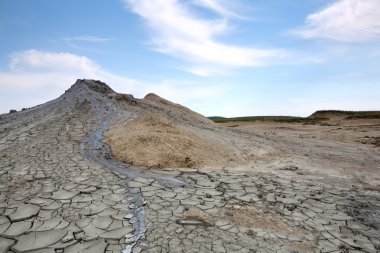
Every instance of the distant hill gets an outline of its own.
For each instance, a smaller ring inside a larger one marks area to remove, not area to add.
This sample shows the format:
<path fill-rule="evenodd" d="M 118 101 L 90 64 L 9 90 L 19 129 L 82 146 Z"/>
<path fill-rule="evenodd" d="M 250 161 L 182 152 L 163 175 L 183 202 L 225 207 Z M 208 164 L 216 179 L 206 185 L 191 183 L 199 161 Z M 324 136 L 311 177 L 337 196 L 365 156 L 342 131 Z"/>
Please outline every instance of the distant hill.
<path fill-rule="evenodd" d="M 329 119 L 339 117 L 339 118 L 348 119 L 372 119 L 372 118 L 376 119 L 380 118 L 380 111 L 352 111 L 332 110 L 319 110 L 308 117 L 311 118 L 325 118 Z"/>

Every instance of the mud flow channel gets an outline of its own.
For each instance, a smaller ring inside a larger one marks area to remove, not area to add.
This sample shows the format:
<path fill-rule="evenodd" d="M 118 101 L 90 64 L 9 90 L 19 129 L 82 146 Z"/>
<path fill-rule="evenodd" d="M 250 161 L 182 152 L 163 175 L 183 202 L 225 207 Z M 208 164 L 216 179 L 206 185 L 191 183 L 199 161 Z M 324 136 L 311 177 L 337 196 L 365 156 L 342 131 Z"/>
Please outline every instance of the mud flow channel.
<path fill-rule="evenodd" d="M 94 115 L 94 127 L 85 140 L 80 145 L 81 154 L 88 160 L 94 163 L 101 165 L 109 171 L 118 175 L 122 175 L 125 180 L 124 185 L 127 191 L 127 197 L 122 202 L 129 207 L 130 212 L 125 216 L 133 226 L 134 230 L 133 237 L 127 247 L 123 251 L 123 253 L 127 253 L 132 252 L 133 247 L 144 243 L 145 235 L 147 228 L 145 221 L 145 214 L 144 209 L 145 201 L 138 189 L 128 187 L 128 182 L 137 177 L 142 177 L 156 180 L 164 186 L 175 187 L 182 187 L 187 184 L 177 178 L 169 176 L 154 174 L 144 171 L 144 168 L 138 168 L 119 161 L 113 157 L 107 144 L 102 142 L 105 131 L 109 128 L 111 121 L 117 114 L 118 109 L 114 108 L 105 107 L 103 108 L 96 108 Z M 132 115 L 127 115 L 132 118 Z"/>

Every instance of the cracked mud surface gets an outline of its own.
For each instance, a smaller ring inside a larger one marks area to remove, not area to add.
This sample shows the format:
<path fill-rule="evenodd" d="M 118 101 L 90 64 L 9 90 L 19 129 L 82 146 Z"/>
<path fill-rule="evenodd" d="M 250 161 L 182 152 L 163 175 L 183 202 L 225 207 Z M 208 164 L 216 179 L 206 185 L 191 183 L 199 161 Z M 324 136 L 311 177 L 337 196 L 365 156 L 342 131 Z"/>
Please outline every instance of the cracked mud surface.
<path fill-rule="evenodd" d="M 123 98 L 125 105 L 115 102 L 115 96 L 110 97 L 105 87 L 92 81 L 81 81 L 73 88 L 56 100 L 20 113 L 6 115 L 1 118 L 0 124 L 0 252 L 380 252 L 380 193 L 375 190 L 365 190 L 362 181 L 353 181 L 357 176 L 348 177 L 341 181 L 336 181 L 339 173 L 331 178 L 324 172 L 316 173 L 316 165 L 327 159 L 324 154 L 333 153 L 318 141 L 314 149 L 306 150 L 303 143 L 257 131 L 253 134 L 234 129 L 226 130 L 222 138 L 241 135 L 249 142 L 254 142 L 256 151 L 265 150 L 256 161 L 245 168 L 204 170 L 188 168 L 149 170 L 124 164 L 112 158 L 107 147 L 101 143 L 103 134 L 116 118 L 131 119 L 140 113 L 141 109 L 135 108 L 125 111 L 126 106 L 133 106 L 134 100 L 129 97 Z M 348 164 L 353 168 L 359 168 L 364 155 L 369 172 L 361 180 L 372 177 L 371 183 L 375 185 L 379 171 L 379 149 L 355 149 L 351 146 L 345 146 L 347 150 L 329 164 L 334 164 L 341 169 Z M 320 156 L 304 157 L 302 151 L 311 154 L 320 152 Z"/>

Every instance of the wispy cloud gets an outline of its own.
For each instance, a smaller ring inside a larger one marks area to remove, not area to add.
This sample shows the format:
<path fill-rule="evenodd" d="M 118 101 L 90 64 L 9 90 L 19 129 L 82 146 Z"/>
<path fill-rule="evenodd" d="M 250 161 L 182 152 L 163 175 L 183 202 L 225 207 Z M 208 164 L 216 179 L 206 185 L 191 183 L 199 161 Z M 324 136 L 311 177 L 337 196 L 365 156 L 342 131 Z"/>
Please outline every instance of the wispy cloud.
<path fill-rule="evenodd" d="M 94 36 L 90 35 L 82 35 L 84 36 L 67 37 L 62 39 L 62 40 L 67 41 L 74 41 L 91 42 L 97 42 L 95 43 L 101 42 L 105 42 L 109 41 L 114 40 L 114 38 L 110 38 Z"/>
<path fill-rule="evenodd" d="M 224 8 L 221 1 L 215 0 L 197 0 L 190 3 L 205 6 L 221 16 L 217 19 L 207 19 L 199 18 L 192 7 L 188 2 L 180 0 L 124 0 L 127 5 L 135 13 L 142 17 L 150 28 L 152 32 L 152 37 L 151 42 L 155 50 L 162 53 L 169 54 L 182 59 L 202 66 L 211 64 L 213 65 L 238 67 L 257 66 L 268 64 L 285 57 L 286 53 L 282 50 L 276 49 L 265 49 L 250 47 L 242 47 L 234 45 L 230 45 L 217 41 L 216 37 L 228 33 L 232 28 L 229 26 L 228 17 L 235 15 Z"/>
<path fill-rule="evenodd" d="M 186 82 L 182 82 L 175 80 L 161 80 L 156 83 L 150 83 L 128 77 L 121 75 L 117 75 L 106 70 L 88 57 L 64 52 L 55 52 L 41 51 L 32 49 L 13 53 L 10 57 L 9 69 L 0 71 L 0 101 L 6 101 L 0 104 L 0 113 L 5 112 L 12 108 L 18 108 L 34 106 L 36 102 L 40 103 L 48 101 L 57 97 L 63 93 L 77 79 L 92 79 L 101 80 L 105 82 L 118 92 L 126 93 L 130 93 L 138 97 L 142 97 L 148 93 L 154 92 L 161 96 L 171 100 L 189 105 L 195 104 L 195 101 L 205 100 L 218 95 L 226 91 L 226 89 L 220 86 L 197 84 Z"/>
<path fill-rule="evenodd" d="M 380 36 L 380 0 L 338 0 L 323 9 L 307 16 L 304 26 L 292 31 L 292 33 L 300 37 L 310 39 L 318 38 L 319 39 L 326 39 L 345 42 L 358 42 L 370 40 Z"/>

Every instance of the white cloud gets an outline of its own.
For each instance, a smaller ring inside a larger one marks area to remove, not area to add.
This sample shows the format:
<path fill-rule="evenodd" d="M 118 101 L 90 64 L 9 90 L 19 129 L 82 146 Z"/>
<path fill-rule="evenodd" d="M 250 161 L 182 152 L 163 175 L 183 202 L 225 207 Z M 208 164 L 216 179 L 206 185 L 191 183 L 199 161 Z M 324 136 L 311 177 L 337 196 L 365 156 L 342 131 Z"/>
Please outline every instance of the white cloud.
<path fill-rule="evenodd" d="M 93 61 L 87 57 L 63 52 L 53 52 L 41 51 L 33 49 L 14 53 L 10 56 L 9 72 L 0 72 L 0 87 L 2 88 L 22 85 L 24 88 L 33 87 L 38 84 L 40 86 L 51 85 L 67 87 L 70 83 L 66 82 L 69 80 L 73 80 L 85 78 L 98 79 L 104 80 L 113 83 L 117 83 L 123 85 L 123 87 L 127 89 L 136 84 L 136 81 L 132 79 L 115 75 L 103 69 Z M 29 80 L 24 82 L 23 79 Z"/>
<path fill-rule="evenodd" d="M 217 68 L 210 66 L 195 66 L 191 67 L 183 68 L 182 70 L 186 71 L 195 75 L 203 77 L 218 76 L 224 76 L 228 75 L 228 70 L 227 70 L 223 68 Z"/>
<path fill-rule="evenodd" d="M 0 71 L 0 102 L 0 113 L 7 112 L 11 109 L 17 109 L 34 106 L 38 103 L 42 103 L 54 99 L 62 94 L 67 89 L 78 79 L 92 79 L 104 81 L 112 87 L 115 91 L 123 93 L 130 93 L 137 97 L 143 97 L 148 93 L 153 92 L 165 98 L 170 99 L 176 102 L 191 106 L 195 101 L 204 100 L 217 96 L 226 90 L 223 87 L 180 82 L 175 80 L 165 80 L 154 84 L 137 80 L 124 76 L 114 74 L 104 69 L 88 57 L 62 52 L 53 52 L 39 51 L 33 49 L 14 53 L 10 57 L 9 70 Z"/>
<path fill-rule="evenodd" d="M 220 0 L 199 0 L 192 3 L 204 6 L 223 16 L 219 19 L 203 19 L 199 18 L 185 1 L 177 0 L 124 0 L 127 5 L 136 13 L 144 19 L 152 31 L 152 43 L 157 51 L 175 56 L 179 58 L 187 60 L 199 65 L 210 64 L 222 66 L 232 66 L 237 67 L 265 65 L 274 60 L 285 56 L 285 51 L 274 49 L 261 49 L 228 45 L 217 41 L 215 37 L 228 32 L 230 29 L 226 16 L 234 15 L 222 6 Z"/>
<path fill-rule="evenodd" d="M 103 69 L 89 58 L 68 53 L 60 52 L 50 52 L 34 50 L 27 50 L 14 53 L 10 56 L 9 70 L 0 71 L 0 100 L 4 102 L 0 106 L 0 112 L 6 112 L 12 108 L 17 109 L 34 106 L 38 103 L 46 102 L 59 96 L 78 79 L 86 78 L 103 80 L 116 86 L 120 90 L 128 91 L 134 88 L 138 82 L 132 79 L 115 75 Z"/>
<path fill-rule="evenodd" d="M 303 38 L 314 38 L 327 39 L 345 42 L 357 42 L 370 40 L 380 36 L 380 0 L 338 0 L 319 11 L 308 16 L 307 17 L 304 26 L 291 32 Z"/>
<path fill-rule="evenodd" d="M 85 73 L 93 74 L 99 70 L 98 66 L 88 58 L 84 56 L 78 56 L 73 54 L 61 52 L 55 53 L 43 51 L 33 50 L 29 50 L 13 53 L 10 57 L 10 69 L 15 72 L 23 72 L 36 71 L 43 72 L 53 70 L 60 72 L 67 72 L 74 73 L 79 72 L 80 74 Z"/>

